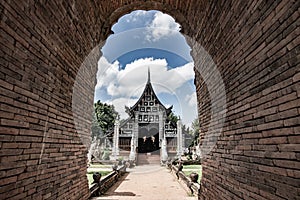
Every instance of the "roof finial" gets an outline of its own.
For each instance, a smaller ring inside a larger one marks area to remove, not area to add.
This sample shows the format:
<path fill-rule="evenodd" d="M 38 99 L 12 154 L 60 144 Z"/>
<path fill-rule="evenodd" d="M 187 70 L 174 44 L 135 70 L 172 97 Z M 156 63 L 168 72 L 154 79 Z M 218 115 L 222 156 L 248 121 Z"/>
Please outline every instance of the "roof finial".
<path fill-rule="evenodd" d="M 150 69 L 148 65 L 148 83 L 150 83 Z"/>

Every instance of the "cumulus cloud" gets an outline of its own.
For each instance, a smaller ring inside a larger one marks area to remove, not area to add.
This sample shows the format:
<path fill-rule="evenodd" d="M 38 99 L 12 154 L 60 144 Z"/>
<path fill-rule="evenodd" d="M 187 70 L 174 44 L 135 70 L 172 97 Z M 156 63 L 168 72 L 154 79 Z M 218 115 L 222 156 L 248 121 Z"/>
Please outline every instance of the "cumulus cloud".
<path fill-rule="evenodd" d="M 129 14 L 125 15 L 119 19 L 117 23 L 112 26 L 112 31 L 115 33 L 119 33 L 130 30 L 130 29 L 143 28 L 147 27 L 151 22 L 153 18 L 154 12 L 149 12 L 141 10 L 136 10 L 138 11 L 134 11 Z"/>
<path fill-rule="evenodd" d="M 156 41 L 174 34 L 177 34 L 180 30 L 181 28 L 179 24 L 175 22 L 174 18 L 166 14 L 163 14 L 162 12 L 159 12 L 155 13 L 153 21 L 149 24 L 147 28 L 149 33 L 146 37 L 147 40 L 150 41 Z"/>
<path fill-rule="evenodd" d="M 146 15 L 147 13 L 147 11 L 143 10 L 138 10 L 133 12 L 134 15 L 139 17 L 142 16 Z"/>
<path fill-rule="evenodd" d="M 125 105 L 130 106 L 134 105 L 143 91 L 147 81 L 148 67 L 151 72 L 151 81 L 157 96 L 161 95 L 162 100 L 167 97 L 178 97 L 178 102 L 167 99 L 164 103 L 174 105 L 174 111 L 189 122 L 194 118 L 194 111 L 197 110 L 190 105 L 196 105 L 196 100 L 195 96 L 187 85 L 194 79 L 193 62 L 188 63 L 182 66 L 170 69 L 165 59 L 142 58 L 123 66 L 117 61 L 113 63 L 109 62 L 130 51 L 141 48 L 140 45 L 142 44 L 144 48 L 151 48 L 166 49 L 190 60 L 189 49 L 184 39 L 180 34 L 180 25 L 170 16 L 161 12 L 153 11 L 144 11 L 138 10 L 126 15 L 117 22 L 111 29 L 117 34 L 112 38 L 107 41 L 106 45 L 102 49 L 103 53 L 106 57 L 101 57 L 98 63 L 96 93 L 99 91 L 104 102 L 114 105 L 116 109 L 122 118 L 127 118 L 124 107 Z M 182 51 L 187 49 L 188 53 Z M 171 105 L 164 105 L 167 107 Z"/>
<path fill-rule="evenodd" d="M 188 63 L 180 67 L 168 69 L 168 62 L 164 59 L 142 58 L 126 65 L 122 70 L 118 61 L 111 64 L 103 57 L 101 57 L 98 63 L 97 81 L 96 90 L 100 89 L 105 90 L 110 97 L 110 100 L 106 100 L 106 103 L 113 104 L 122 117 L 120 118 L 125 118 L 128 116 L 125 112 L 124 105 L 133 106 L 141 95 L 145 87 L 148 77 L 148 68 L 150 69 L 151 81 L 153 87 L 157 95 L 164 93 L 173 95 L 176 94 L 176 90 L 189 81 L 194 79 L 193 62 Z M 192 105 L 195 100 L 192 95 L 185 98 L 186 102 Z"/>
<path fill-rule="evenodd" d="M 128 114 L 125 111 L 125 106 L 129 106 L 128 107 L 132 106 L 136 103 L 138 99 L 136 98 L 137 99 L 127 98 L 115 98 L 117 99 L 113 99 L 109 101 L 105 101 L 105 103 L 112 105 L 114 105 L 116 111 L 120 114 L 120 118 L 123 119 L 124 119 L 128 118 Z"/>
<path fill-rule="evenodd" d="M 126 21 L 128 23 L 137 22 L 141 16 L 142 17 L 145 16 L 147 13 L 147 11 L 142 10 L 138 10 L 133 12 L 129 15 L 125 17 L 127 18 Z"/>
<path fill-rule="evenodd" d="M 183 66 L 175 68 L 168 70 L 168 65 L 166 60 L 162 59 L 144 58 L 136 60 L 131 63 L 126 65 L 124 69 L 120 70 L 119 64 L 117 61 L 112 64 L 109 64 L 106 59 L 103 57 L 99 60 L 98 65 L 97 81 L 96 90 L 102 87 L 106 88 L 108 94 L 113 97 L 139 97 L 144 89 L 147 80 L 148 72 L 149 67 L 151 74 L 151 81 L 154 88 L 157 94 L 164 92 L 169 93 L 175 93 L 176 89 L 180 87 L 185 83 L 190 80 L 194 78 L 193 62 L 188 63 Z"/>
<path fill-rule="evenodd" d="M 110 85 L 110 81 L 115 79 L 117 76 L 119 72 L 119 62 L 117 61 L 112 64 L 108 62 L 106 58 L 102 56 L 99 60 L 98 63 L 97 80 L 96 89 L 98 89 L 102 87 L 107 87 Z"/>
<path fill-rule="evenodd" d="M 187 94 L 185 99 L 187 103 L 188 101 L 188 105 L 191 107 L 193 107 L 197 106 L 197 104 L 196 92 L 193 93 L 189 95 L 188 96 Z"/>

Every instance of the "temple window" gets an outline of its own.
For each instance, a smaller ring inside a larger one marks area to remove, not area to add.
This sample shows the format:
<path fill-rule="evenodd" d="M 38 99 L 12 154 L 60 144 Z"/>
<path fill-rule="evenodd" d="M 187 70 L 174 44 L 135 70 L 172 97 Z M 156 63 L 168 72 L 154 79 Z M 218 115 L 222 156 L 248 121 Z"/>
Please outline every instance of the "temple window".
<path fill-rule="evenodd" d="M 159 121 L 159 116 L 157 114 L 155 117 L 155 121 Z"/>
<path fill-rule="evenodd" d="M 144 115 L 144 121 L 148 121 L 148 115 Z"/>
<path fill-rule="evenodd" d="M 154 116 L 152 114 L 149 119 L 150 122 L 153 122 L 154 120 Z"/>

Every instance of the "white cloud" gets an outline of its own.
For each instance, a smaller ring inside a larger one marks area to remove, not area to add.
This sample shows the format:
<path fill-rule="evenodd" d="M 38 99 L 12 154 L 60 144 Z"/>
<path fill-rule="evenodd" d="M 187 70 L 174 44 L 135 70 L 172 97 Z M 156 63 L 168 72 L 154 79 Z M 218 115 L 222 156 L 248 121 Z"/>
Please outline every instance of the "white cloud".
<path fill-rule="evenodd" d="M 106 103 L 113 104 L 116 110 L 120 115 L 123 120 L 129 116 L 125 112 L 125 105 L 129 106 L 133 106 L 137 101 L 144 89 L 148 77 L 148 66 L 151 73 L 151 82 L 157 95 L 164 95 L 169 94 L 178 100 L 171 99 L 169 103 L 165 101 L 166 107 L 171 106 L 170 103 L 174 105 L 174 109 L 176 110 L 176 114 L 182 116 L 184 124 L 189 124 L 195 117 L 197 113 L 196 104 L 197 106 L 196 94 L 193 89 L 189 86 L 190 81 L 194 79 L 193 62 L 189 63 L 180 67 L 174 68 L 168 70 L 168 65 L 165 59 L 161 59 L 145 58 L 136 60 L 131 63 L 126 65 L 124 69 L 121 69 L 118 61 L 111 64 L 103 57 L 101 57 L 98 63 L 98 67 L 96 91 L 100 89 L 105 90 L 109 100 L 105 100 Z"/>
<path fill-rule="evenodd" d="M 196 92 L 193 93 L 189 95 L 186 95 L 186 96 L 185 100 L 187 101 L 189 106 L 192 107 L 196 107 L 197 105 L 197 103 Z"/>
<path fill-rule="evenodd" d="M 164 106 L 167 108 L 169 108 L 174 105 L 168 104 L 164 104 Z"/>
<path fill-rule="evenodd" d="M 98 63 L 97 80 L 96 89 L 98 89 L 102 87 L 108 86 L 112 87 L 110 85 L 110 81 L 116 79 L 117 76 L 119 72 L 119 62 L 117 61 L 112 64 L 108 62 L 106 58 L 102 56 L 99 60 Z"/>
<path fill-rule="evenodd" d="M 185 83 L 190 80 L 194 79 L 193 62 L 187 63 L 186 65 L 168 70 L 168 65 L 165 59 L 142 58 L 131 63 L 126 65 L 124 70 L 119 70 L 119 64 L 117 61 L 110 65 L 104 57 L 99 60 L 98 65 L 97 81 L 96 90 L 102 87 L 106 87 L 107 92 L 110 96 L 115 97 L 139 97 L 144 89 L 147 80 L 148 70 L 149 67 L 151 74 L 151 81 L 156 93 L 158 94 L 164 92 L 172 94 L 176 92 L 176 89 L 180 87 Z"/>
<path fill-rule="evenodd" d="M 146 37 L 147 40 L 150 41 L 156 41 L 171 35 L 175 34 L 179 32 L 181 28 L 179 24 L 175 22 L 174 18 L 166 14 L 164 14 L 161 12 L 157 12 L 154 16 L 154 17 L 153 21 L 149 24 L 147 28 L 149 33 Z"/>
<path fill-rule="evenodd" d="M 142 10 L 136 10 L 138 11 L 134 11 L 129 14 L 125 15 L 119 19 L 119 21 L 115 24 L 113 25 L 112 29 L 117 32 L 126 30 L 126 27 L 134 28 L 143 27 L 151 21 L 151 19 L 152 18 L 148 17 L 152 15 L 146 11 Z M 128 26 L 122 26 L 126 24 Z"/>
<path fill-rule="evenodd" d="M 125 106 L 129 106 L 128 107 L 132 106 L 136 103 L 138 99 L 122 98 L 116 98 L 118 99 L 114 99 L 110 101 L 105 101 L 105 103 L 112 105 L 114 105 L 116 111 L 120 114 L 120 118 L 123 119 L 124 119 L 128 118 L 128 114 L 125 111 Z"/>
<path fill-rule="evenodd" d="M 136 10 L 138 11 L 134 11 L 133 14 L 135 14 L 137 16 L 143 16 L 147 14 L 147 11 L 143 10 Z"/>

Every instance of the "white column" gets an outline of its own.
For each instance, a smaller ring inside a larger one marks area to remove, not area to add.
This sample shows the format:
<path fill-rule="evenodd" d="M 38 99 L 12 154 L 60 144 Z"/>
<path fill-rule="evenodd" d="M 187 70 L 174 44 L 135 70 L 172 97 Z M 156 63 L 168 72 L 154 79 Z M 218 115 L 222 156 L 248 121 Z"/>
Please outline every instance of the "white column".
<path fill-rule="evenodd" d="M 161 143 L 159 143 L 159 147 L 162 147 L 162 142 L 164 139 L 164 129 L 165 131 L 164 127 L 163 114 L 160 110 L 159 115 L 159 141 L 161 141 Z"/>
<path fill-rule="evenodd" d="M 134 135 L 132 135 L 131 142 L 131 149 L 129 157 L 130 162 L 131 161 L 135 161 L 136 155 L 135 151 L 136 147 L 135 149 Z"/>
<path fill-rule="evenodd" d="M 139 123 L 138 120 L 139 113 L 136 113 L 134 122 L 132 135 L 131 140 L 131 147 L 129 156 L 129 160 L 131 161 L 135 161 L 136 159 L 136 151 L 138 144 L 138 136 L 139 138 L 138 131 L 139 131 L 138 124 Z"/>
<path fill-rule="evenodd" d="M 119 126 L 120 124 L 118 118 L 117 118 L 114 125 L 114 129 L 113 142 L 112 154 L 112 158 L 110 159 L 114 160 L 118 159 L 119 153 Z"/>
<path fill-rule="evenodd" d="M 138 136 L 139 132 L 139 123 L 138 119 L 139 113 L 136 113 L 133 128 L 133 135 L 132 137 L 135 149 L 136 149 L 137 146 L 138 148 L 138 140 L 139 134 Z"/>
<path fill-rule="evenodd" d="M 114 131 L 116 135 L 116 156 L 119 156 L 119 128 L 120 124 L 118 119 L 115 124 L 115 130 Z"/>
<path fill-rule="evenodd" d="M 159 141 L 162 141 L 160 142 L 159 143 L 159 147 L 161 147 L 160 156 L 161 163 L 164 164 L 166 160 L 167 162 L 168 157 L 167 150 L 167 143 L 165 135 L 165 130 L 163 118 L 163 114 L 160 110 L 159 115 Z"/>
<path fill-rule="evenodd" d="M 182 130 L 182 125 L 181 120 L 180 118 L 177 122 L 177 156 L 180 158 L 183 153 L 183 147 L 182 149 L 183 145 Z"/>
<path fill-rule="evenodd" d="M 164 135 L 164 137 L 162 141 L 162 150 L 161 154 L 162 152 L 161 159 L 161 163 L 165 163 L 166 162 L 168 158 L 167 147 L 167 141 L 165 136 L 165 132 Z"/>

